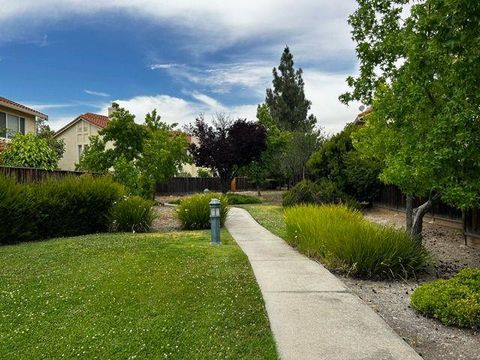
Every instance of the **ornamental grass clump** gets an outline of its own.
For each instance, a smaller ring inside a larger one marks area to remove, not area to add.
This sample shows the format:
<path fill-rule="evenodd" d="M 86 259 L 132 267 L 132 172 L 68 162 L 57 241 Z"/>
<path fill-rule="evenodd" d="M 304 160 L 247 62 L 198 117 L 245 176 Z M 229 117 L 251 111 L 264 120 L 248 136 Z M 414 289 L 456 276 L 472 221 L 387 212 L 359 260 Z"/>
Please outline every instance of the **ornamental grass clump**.
<path fill-rule="evenodd" d="M 480 329 L 480 268 L 465 268 L 458 273 L 455 277 L 447 280 L 442 279 L 433 281 L 425 284 L 416 289 L 413 293 L 410 299 L 413 308 L 425 315 L 440 320 L 443 324 Z"/>
<path fill-rule="evenodd" d="M 304 205 L 285 209 L 285 216 L 287 240 L 301 252 L 311 257 L 317 258 L 330 268 L 342 271 L 354 276 L 367 278 L 382 279 L 407 278 L 424 269 L 428 259 L 427 251 L 415 242 L 403 231 L 371 223 L 364 219 L 361 213 L 340 205 Z"/>
<path fill-rule="evenodd" d="M 133 196 L 129 197 L 125 197 L 114 205 L 110 214 L 112 226 L 111 224 L 112 231 L 123 232 L 148 232 L 156 216 L 153 207 L 153 202 L 145 199 L 139 196 Z"/>
<path fill-rule="evenodd" d="M 184 229 L 194 230 L 195 229 L 206 229 L 210 228 L 210 201 L 214 198 L 219 199 L 221 203 L 220 212 L 220 218 L 221 226 L 223 226 L 228 212 L 228 199 L 223 195 L 212 193 L 205 194 L 199 194 L 188 197 L 182 200 L 177 210 L 178 217 L 181 222 Z"/>

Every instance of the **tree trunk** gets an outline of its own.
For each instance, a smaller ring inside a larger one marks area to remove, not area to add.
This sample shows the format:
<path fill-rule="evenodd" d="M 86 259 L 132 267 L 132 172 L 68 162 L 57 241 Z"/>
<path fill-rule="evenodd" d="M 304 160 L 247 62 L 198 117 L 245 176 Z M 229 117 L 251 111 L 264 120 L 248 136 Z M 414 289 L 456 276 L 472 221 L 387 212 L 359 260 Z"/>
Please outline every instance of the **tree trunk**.
<path fill-rule="evenodd" d="M 413 218 L 413 222 L 411 231 L 411 235 L 414 240 L 420 243 L 421 243 L 422 239 L 423 219 L 425 215 L 430 209 L 432 206 L 433 202 L 431 198 L 429 200 L 414 210 Z"/>
<path fill-rule="evenodd" d="M 257 181 L 256 184 L 257 194 L 260 198 L 261 194 L 261 190 L 260 183 Z"/>
<path fill-rule="evenodd" d="M 407 195 L 406 198 L 406 231 L 409 233 L 411 233 L 413 221 L 413 196 L 409 195 Z"/>
<path fill-rule="evenodd" d="M 231 179 L 226 178 L 222 178 L 220 179 L 221 183 L 221 190 L 223 194 L 225 194 L 229 191 Z"/>

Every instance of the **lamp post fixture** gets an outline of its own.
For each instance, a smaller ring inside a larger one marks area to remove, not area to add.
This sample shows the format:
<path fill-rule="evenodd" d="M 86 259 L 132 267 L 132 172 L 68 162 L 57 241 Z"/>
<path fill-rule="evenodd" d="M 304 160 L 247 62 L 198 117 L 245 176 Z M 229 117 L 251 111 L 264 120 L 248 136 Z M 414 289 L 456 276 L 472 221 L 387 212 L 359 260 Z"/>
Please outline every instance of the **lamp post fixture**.
<path fill-rule="evenodd" d="M 220 245 L 220 207 L 221 205 L 220 200 L 216 199 L 212 199 L 209 204 L 210 206 L 210 212 L 211 234 L 211 244 L 214 245 Z"/>

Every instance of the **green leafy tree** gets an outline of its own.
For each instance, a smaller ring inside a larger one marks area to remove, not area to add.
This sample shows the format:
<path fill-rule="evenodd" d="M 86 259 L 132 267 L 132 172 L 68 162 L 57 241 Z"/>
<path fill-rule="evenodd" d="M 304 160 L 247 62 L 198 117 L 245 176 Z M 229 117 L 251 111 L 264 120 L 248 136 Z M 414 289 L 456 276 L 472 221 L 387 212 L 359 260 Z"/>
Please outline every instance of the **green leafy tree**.
<path fill-rule="evenodd" d="M 171 177 L 177 174 L 183 163 L 191 161 L 187 151 L 188 144 L 185 134 L 175 130 L 176 124 L 169 125 L 161 121 L 161 117 L 157 115 L 156 109 L 146 115 L 145 124 L 135 124 L 135 117 L 126 110 L 114 104 L 115 110 L 106 128 L 99 132 L 99 136 L 90 137 L 90 147 L 82 155 L 78 168 L 102 173 L 111 171 L 115 179 L 126 186 L 130 193 L 149 198 L 154 196 L 156 183 L 165 182 Z"/>
<path fill-rule="evenodd" d="M 259 196 L 261 194 L 260 190 L 268 178 L 284 178 L 285 176 L 282 167 L 283 156 L 289 139 L 289 133 L 281 130 L 271 116 L 267 104 L 258 105 L 257 112 L 257 117 L 258 123 L 266 129 L 267 133 L 266 141 L 267 145 L 266 149 L 262 154 L 258 161 L 253 161 L 248 168 L 247 175 L 255 182 Z"/>
<path fill-rule="evenodd" d="M 209 170 L 200 168 L 199 170 L 198 168 L 198 177 L 204 178 L 208 178 L 212 177 L 212 175 L 210 171 Z"/>
<path fill-rule="evenodd" d="M 357 44 L 357 54 L 360 61 L 360 74 L 347 80 L 353 90 L 341 96 L 341 100 L 347 103 L 355 99 L 373 105 L 374 112 L 368 116 L 366 124 L 354 137 L 354 145 L 364 154 L 379 157 L 385 165 L 380 178 L 386 183 L 397 185 L 407 196 L 407 225 L 413 237 L 421 239 L 423 217 L 431 207 L 434 200 L 438 198 L 455 207 L 466 209 L 480 205 L 480 153 L 477 148 L 480 141 L 479 119 L 480 95 L 477 82 L 480 77 L 479 48 L 480 28 L 480 2 L 465 0 L 427 0 L 419 2 L 403 0 L 388 0 L 376 1 L 358 0 L 359 7 L 349 20 L 353 28 L 352 35 Z M 427 196 L 428 200 L 416 209 L 412 209 L 412 196 Z"/>
<path fill-rule="evenodd" d="M 51 148 L 47 140 L 31 133 L 25 135 L 17 133 L 10 142 L 0 154 L 0 164 L 6 166 L 25 167 L 29 167 L 50 170 L 55 170 L 58 166 L 58 156 L 54 149 Z"/>
<path fill-rule="evenodd" d="M 176 124 L 168 125 L 161 121 L 161 117 L 157 115 L 156 109 L 146 116 L 145 125 L 147 131 L 141 156 L 138 161 L 138 166 L 141 170 L 142 187 L 144 190 L 144 194 L 155 194 L 155 187 L 157 183 L 164 183 L 177 174 L 182 165 L 192 161 L 187 152 L 188 143 L 187 142 L 186 134 L 175 130 Z"/>
<path fill-rule="evenodd" d="M 41 138 L 45 139 L 48 143 L 49 147 L 53 149 L 57 155 L 58 160 L 61 159 L 65 151 L 65 143 L 63 139 L 59 140 L 55 138 L 55 131 L 51 130 L 49 126 L 45 122 L 43 119 L 37 126 L 37 135 Z"/>
<path fill-rule="evenodd" d="M 307 165 L 311 173 L 317 180 L 326 179 L 336 184 L 340 191 L 354 197 L 359 201 L 363 201 L 372 202 L 375 197 L 378 193 L 380 182 L 378 178 L 382 167 L 381 162 L 377 159 L 364 156 L 354 148 L 351 135 L 357 130 L 357 126 L 352 124 L 348 124 L 343 131 L 333 136 L 324 142 L 320 147 L 309 159 Z"/>

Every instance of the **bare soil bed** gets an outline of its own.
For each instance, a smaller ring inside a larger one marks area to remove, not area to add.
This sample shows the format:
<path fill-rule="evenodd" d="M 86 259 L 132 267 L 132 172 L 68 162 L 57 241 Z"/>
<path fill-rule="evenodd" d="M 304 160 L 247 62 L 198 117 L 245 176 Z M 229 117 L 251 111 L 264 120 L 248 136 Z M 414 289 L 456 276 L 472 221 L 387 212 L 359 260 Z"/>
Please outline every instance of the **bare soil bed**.
<path fill-rule="evenodd" d="M 419 275 L 416 280 L 400 281 L 376 281 L 362 280 L 342 277 L 343 281 L 359 296 L 366 302 L 408 343 L 424 358 L 430 360 L 457 359 L 480 360 L 480 331 L 443 326 L 439 321 L 422 316 L 410 307 L 409 298 L 414 289 L 425 282 L 440 278 L 449 278 L 464 267 L 480 267 L 480 247 L 466 246 L 461 231 L 426 222 L 424 229 L 424 244 L 432 257 L 431 264 L 425 273 Z M 399 227 L 404 226 L 404 215 L 396 212 L 380 209 L 369 210 L 365 215 L 367 219 L 376 223 L 393 225 Z"/>

